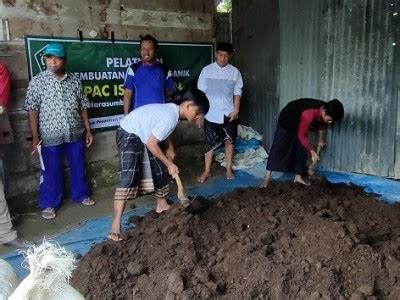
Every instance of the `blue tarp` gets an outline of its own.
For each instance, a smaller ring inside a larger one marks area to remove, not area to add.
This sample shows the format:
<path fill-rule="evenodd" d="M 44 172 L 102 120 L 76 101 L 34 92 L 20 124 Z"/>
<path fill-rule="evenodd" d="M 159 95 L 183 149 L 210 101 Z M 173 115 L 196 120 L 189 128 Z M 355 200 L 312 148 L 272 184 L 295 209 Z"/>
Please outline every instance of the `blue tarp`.
<path fill-rule="evenodd" d="M 400 203 L 400 181 L 369 175 L 346 172 L 339 172 L 321 168 L 317 168 L 318 173 L 326 178 L 330 183 L 338 183 L 353 184 L 363 188 L 366 193 L 374 194 L 382 200 L 391 204 Z M 266 169 L 265 164 L 259 164 L 254 167 L 245 171 L 256 177 L 261 178 L 265 175 Z M 273 172 L 273 180 L 289 181 L 293 180 L 293 175 L 289 174 L 284 174 L 280 172 Z"/>
<path fill-rule="evenodd" d="M 238 138 L 237 139 L 235 142 L 235 152 L 237 153 L 241 153 L 248 149 L 259 149 L 257 148 L 261 146 L 261 141 L 254 138 L 247 140 L 245 140 Z"/>
<path fill-rule="evenodd" d="M 87 253 L 92 245 L 96 244 L 105 240 L 110 228 L 112 220 L 112 216 L 107 216 L 86 221 L 80 224 L 75 228 L 49 238 L 56 241 L 67 249 L 72 252 L 78 252 L 83 255 Z M 226 180 L 225 176 L 212 177 L 203 184 L 188 188 L 187 193 L 192 196 L 198 195 L 208 198 L 215 197 L 242 187 L 261 186 L 265 172 L 265 164 L 259 164 L 249 170 L 235 171 L 236 177 L 234 180 Z M 328 171 L 330 170 L 318 169 L 330 181 L 334 183 L 342 182 L 355 184 L 365 188 L 366 192 L 382 195 L 382 199 L 390 203 L 400 202 L 400 182 L 372 176 L 350 173 Z M 18 252 L 14 251 L 2 257 L 12 265 L 20 277 L 23 278 L 27 276 L 28 271 L 21 267 L 22 257 Z M 127 222 L 128 218 L 133 215 L 142 216 L 154 208 L 152 204 L 147 204 L 136 209 L 125 211 L 123 218 L 123 228 L 126 229 L 134 225 Z M 276 172 L 273 176 L 273 179 L 280 180 L 292 180 L 293 176 Z M 176 201 L 176 196 L 172 200 Z"/>
<path fill-rule="evenodd" d="M 88 252 L 92 245 L 99 243 L 105 240 L 110 228 L 112 221 L 112 216 L 108 216 L 106 217 L 102 217 L 90 220 L 80 223 L 77 227 L 51 237 L 45 237 L 50 240 L 55 241 L 73 253 L 80 253 L 82 256 Z M 30 272 L 21 266 L 23 258 L 19 251 L 13 251 L 1 257 L 11 264 L 20 278 L 25 278 L 28 274 Z M 137 209 L 129 210 L 123 215 L 123 228 L 126 229 L 133 226 L 127 222 L 129 216 L 134 215 L 143 216 L 143 215 L 155 208 L 151 205 L 146 205 Z"/>
<path fill-rule="evenodd" d="M 379 196 L 384 201 L 392 204 L 400 202 L 400 181 L 396 180 L 387 179 L 375 176 L 354 173 L 346 172 L 338 172 L 332 171 L 325 169 L 318 169 L 330 182 L 335 183 L 339 183 L 354 184 L 363 188 L 365 192 L 375 194 Z"/>
<path fill-rule="evenodd" d="M 107 216 L 86 221 L 80 224 L 75 228 L 49 238 L 49 239 L 57 242 L 73 253 L 79 253 L 84 256 L 89 250 L 92 245 L 99 243 L 105 240 L 110 229 L 112 221 L 112 216 Z M 238 187 L 244 187 L 261 184 L 261 179 L 257 178 L 245 172 L 237 172 L 237 179 L 227 181 L 223 176 L 212 178 L 202 185 L 195 188 L 187 188 L 187 194 L 193 196 L 198 195 L 209 198 L 231 191 Z M 13 251 L 1 257 L 11 264 L 20 278 L 25 278 L 28 274 L 28 270 L 20 266 L 24 257 L 16 251 Z M 124 213 L 122 222 L 124 230 L 134 225 L 128 223 L 128 218 L 133 215 L 142 216 L 155 208 L 152 204 L 148 204 L 132 210 L 128 210 Z M 177 201 L 176 196 L 170 200 Z"/>

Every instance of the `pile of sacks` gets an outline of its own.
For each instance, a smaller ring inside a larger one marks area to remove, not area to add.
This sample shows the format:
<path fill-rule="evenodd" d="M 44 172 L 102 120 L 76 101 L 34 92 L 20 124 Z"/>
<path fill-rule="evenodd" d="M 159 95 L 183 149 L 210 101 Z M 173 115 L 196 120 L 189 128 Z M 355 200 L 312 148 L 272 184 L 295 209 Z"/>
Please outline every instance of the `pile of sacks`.
<path fill-rule="evenodd" d="M 83 296 L 71 286 L 68 283 L 75 265 L 75 259 L 72 254 L 67 251 L 54 242 L 44 241 L 40 246 L 33 246 L 23 253 L 25 258 L 24 263 L 31 272 L 21 283 L 12 267 L 5 260 L 0 260 L 0 300 L 6 299 L 15 300 L 57 300 L 55 299 L 84 300 Z"/>
<path fill-rule="evenodd" d="M 238 128 L 238 135 L 237 139 L 235 143 L 235 152 L 233 162 L 233 169 L 236 170 L 250 168 L 254 166 L 259 163 L 264 162 L 268 156 L 266 151 L 262 145 L 262 137 L 257 131 L 250 127 L 239 125 Z M 221 149 L 216 153 L 215 158 L 221 165 L 221 166 L 226 167 L 226 159 L 224 149 Z"/>
<path fill-rule="evenodd" d="M 1 259 L 0 260 L 0 300 L 6 300 L 13 292 L 17 287 L 19 285 L 20 281 L 13 268 L 5 260 Z"/>

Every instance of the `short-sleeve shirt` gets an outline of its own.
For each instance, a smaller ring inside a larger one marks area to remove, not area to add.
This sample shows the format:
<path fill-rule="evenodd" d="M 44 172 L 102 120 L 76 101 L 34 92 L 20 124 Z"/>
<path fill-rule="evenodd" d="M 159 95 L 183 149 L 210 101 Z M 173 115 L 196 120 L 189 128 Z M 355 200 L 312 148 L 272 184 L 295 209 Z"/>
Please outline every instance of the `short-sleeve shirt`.
<path fill-rule="evenodd" d="M 175 89 L 175 84 L 172 77 L 172 72 L 168 70 L 164 65 L 157 61 L 151 65 L 145 64 L 141 61 L 128 67 L 125 78 L 124 84 L 124 88 L 128 89 L 134 92 L 134 107 L 135 109 L 144 105 L 155 103 L 165 103 L 165 90 L 173 92 Z"/>
<path fill-rule="evenodd" d="M 166 140 L 176 127 L 179 120 L 179 106 L 172 103 L 165 104 L 151 104 L 145 105 L 134 110 L 123 118 L 120 123 L 120 127 L 129 133 L 136 134 L 144 144 L 147 144 L 150 137 L 152 134 L 158 141 L 162 141 Z"/>
<path fill-rule="evenodd" d="M 203 68 L 200 74 L 197 85 L 199 89 L 205 93 L 209 101 L 210 107 L 208 112 L 205 116 L 206 119 L 211 122 L 220 124 L 224 123 L 224 116 L 228 116 L 234 109 L 233 96 L 241 96 L 242 94 L 243 82 L 241 74 L 237 68 L 230 64 L 227 65 L 222 68 L 215 62 Z"/>
<path fill-rule="evenodd" d="M 39 120 L 39 132 L 44 146 L 53 146 L 65 143 L 75 142 L 83 137 L 84 127 L 81 111 L 90 107 L 89 100 L 83 92 L 81 83 L 77 77 L 70 73 L 66 73 L 62 79 L 58 79 L 49 71 L 44 71 L 33 77 L 28 88 L 24 109 L 28 111 L 38 112 Z"/>

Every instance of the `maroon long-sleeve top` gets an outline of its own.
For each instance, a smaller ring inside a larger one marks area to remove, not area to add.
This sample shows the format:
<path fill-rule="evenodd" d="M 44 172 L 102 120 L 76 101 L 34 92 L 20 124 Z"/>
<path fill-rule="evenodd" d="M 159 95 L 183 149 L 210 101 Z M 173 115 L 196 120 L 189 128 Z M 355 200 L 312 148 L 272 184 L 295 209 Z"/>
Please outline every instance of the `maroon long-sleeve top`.
<path fill-rule="evenodd" d="M 9 99 L 10 95 L 10 75 L 7 66 L 3 63 L 0 62 L 0 106 L 4 107 L 4 108 L 8 106 Z"/>
<path fill-rule="evenodd" d="M 320 112 L 322 108 L 311 108 L 313 109 L 308 109 L 302 112 L 300 119 L 300 122 L 298 132 L 298 137 L 301 143 L 307 150 L 307 151 L 311 151 L 313 149 L 312 145 L 309 140 L 309 134 L 308 134 L 311 126 L 317 122 L 318 126 L 317 127 L 321 129 L 324 127 L 320 124 L 319 123 L 323 121 L 321 120 L 320 119 Z"/>

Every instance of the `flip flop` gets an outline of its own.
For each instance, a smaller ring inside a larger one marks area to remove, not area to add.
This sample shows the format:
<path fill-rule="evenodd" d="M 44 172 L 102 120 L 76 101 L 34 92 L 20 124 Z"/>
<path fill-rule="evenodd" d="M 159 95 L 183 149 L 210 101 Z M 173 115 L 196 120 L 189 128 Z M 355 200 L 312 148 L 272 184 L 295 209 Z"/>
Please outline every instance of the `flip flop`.
<path fill-rule="evenodd" d="M 120 233 L 110 232 L 107 238 L 112 241 L 116 242 L 120 242 L 120 241 L 124 240 L 121 236 L 121 234 Z"/>
<path fill-rule="evenodd" d="M 96 202 L 92 199 L 91 198 L 88 198 L 84 199 L 82 202 L 81 201 L 82 205 L 87 206 L 91 206 L 95 205 Z"/>
<path fill-rule="evenodd" d="M 44 208 L 46 209 L 42 210 L 42 216 L 43 218 L 48 220 L 56 218 L 56 216 L 55 209 L 50 207 L 48 208 Z"/>

